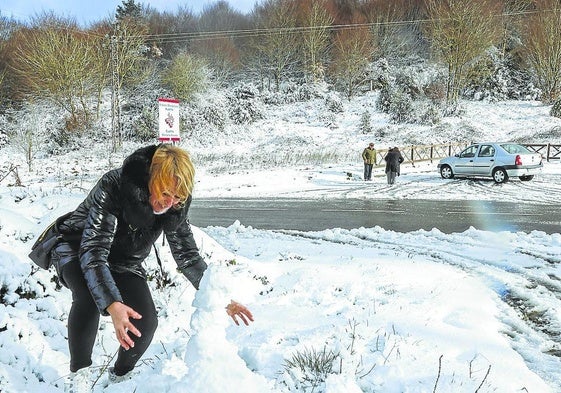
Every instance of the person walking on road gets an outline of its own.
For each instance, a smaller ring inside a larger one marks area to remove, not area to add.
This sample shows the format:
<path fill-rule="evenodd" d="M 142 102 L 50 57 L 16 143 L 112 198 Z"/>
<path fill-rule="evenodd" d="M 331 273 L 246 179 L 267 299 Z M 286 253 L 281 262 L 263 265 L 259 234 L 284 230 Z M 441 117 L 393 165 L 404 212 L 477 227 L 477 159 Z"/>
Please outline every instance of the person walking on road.
<path fill-rule="evenodd" d="M 395 178 L 400 175 L 400 165 L 404 160 L 404 159 L 399 150 L 397 146 L 393 148 L 390 148 L 385 158 L 386 164 L 385 172 L 387 177 L 387 182 L 391 185 L 395 183 Z"/>
<path fill-rule="evenodd" d="M 372 170 L 374 165 L 376 162 L 376 151 L 374 148 L 374 143 L 371 142 L 367 147 L 363 150 L 362 157 L 364 164 L 364 181 L 371 181 Z"/>

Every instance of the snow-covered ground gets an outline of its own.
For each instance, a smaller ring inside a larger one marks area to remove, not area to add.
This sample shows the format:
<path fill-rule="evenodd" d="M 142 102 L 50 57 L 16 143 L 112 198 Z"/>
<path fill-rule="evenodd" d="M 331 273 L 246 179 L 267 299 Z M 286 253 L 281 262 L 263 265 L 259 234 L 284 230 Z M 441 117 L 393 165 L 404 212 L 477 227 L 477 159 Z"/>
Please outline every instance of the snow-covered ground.
<path fill-rule="evenodd" d="M 93 392 L 172 392 L 221 393 L 315 392 L 336 393 L 375 392 L 561 392 L 561 239 L 560 234 L 492 232 L 471 229 L 462 233 L 444 234 L 438 230 L 397 233 L 380 228 L 330 229 L 322 232 L 262 231 L 236 223 L 229 227 L 194 228 L 198 245 L 210 265 L 197 292 L 176 271 L 167 247 L 160 247 L 165 269 L 177 285 L 160 288 L 150 282 L 161 319 L 154 341 L 139 364 L 132 380 L 107 386 L 105 369 L 118 349 L 110 319 L 102 318 L 94 359 Z M 499 186 L 490 181 L 440 180 L 435 162 L 404 166 L 397 185 L 388 188 L 380 168 L 370 184 L 357 180 L 363 170 L 359 152 L 373 138 L 350 129 L 362 111 L 359 100 L 339 120 L 339 129 L 312 127 L 314 108 L 299 108 L 304 124 L 294 120 L 295 107 L 283 110 L 247 130 L 230 130 L 229 142 L 220 139 L 212 149 L 229 157 L 239 155 L 230 166 L 212 161 L 204 145 L 186 139 L 182 145 L 193 153 L 198 169 L 194 198 L 213 197 L 398 198 L 498 200 L 548 204 L 561 202 L 561 164 L 547 163 L 542 174 L 529 182 L 513 181 Z M 95 145 L 60 156 L 36 158 L 33 172 L 27 172 L 19 152 L 13 146 L 3 149 L 2 175 L 11 163 L 21 163 L 18 172 L 22 185 L 14 187 L 15 177 L 12 173 L 0 181 L 0 392 L 61 392 L 69 361 L 66 339 L 66 319 L 70 306 L 70 291 L 56 287 L 53 271 L 36 271 L 26 256 L 35 236 L 54 218 L 76 207 L 102 172 L 120 163 L 136 146 L 127 144 L 121 153 L 108 155 L 106 145 Z M 470 104 L 464 119 L 450 119 L 478 132 L 469 139 L 514 139 L 560 126 L 558 119 L 548 117 L 546 108 L 534 103 Z M 296 153 L 330 148 L 343 158 L 332 162 L 269 168 L 251 158 L 286 151 Z M 231 298 L 251 308 L 256 321 L 248 327 L 234 325 L 223 310 Z M 374 140 L 379 146 L 409 145 L 414 127 L 386 126 L 396 131 L 392 139 Z M 416 139 L 439 143 L 429 129 L 417 128 Z M 153 255 L 145 263 L 150 270 L 158 271 Z M 314 372 L 308 364 L 325 366 Z"/>

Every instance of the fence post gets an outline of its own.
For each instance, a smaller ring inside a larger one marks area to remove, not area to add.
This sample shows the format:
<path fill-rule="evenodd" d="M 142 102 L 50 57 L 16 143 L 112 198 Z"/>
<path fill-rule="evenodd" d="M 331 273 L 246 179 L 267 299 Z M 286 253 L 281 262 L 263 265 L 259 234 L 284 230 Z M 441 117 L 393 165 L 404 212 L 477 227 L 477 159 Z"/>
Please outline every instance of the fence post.
<path fill-rule="evenodd" d="M 548 143 L 547 146 L 547 154 L 546 161 L 549 162 L 550 156 L 550 143 Z"/>

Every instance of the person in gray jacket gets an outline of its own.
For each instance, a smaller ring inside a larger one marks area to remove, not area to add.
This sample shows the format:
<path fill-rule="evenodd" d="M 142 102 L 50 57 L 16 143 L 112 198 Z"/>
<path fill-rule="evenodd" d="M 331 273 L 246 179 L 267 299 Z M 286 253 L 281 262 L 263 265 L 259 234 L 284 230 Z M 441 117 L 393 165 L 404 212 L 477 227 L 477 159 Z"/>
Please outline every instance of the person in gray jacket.
<path fill-rule="evenodd" d="M 197 290 L 207 265 L 200 255 L 187 217 L 194 183 L 194 168 L 187 152 L 176 146 L 163 144 L 150 146 L 139 149 L 126 158 L 121 168 L 112 170 L 104 174 L 81 204 L 59 226 L 61 239 L 51 252 L 52 261 L 62 284 L 72 291 L 72 304 L 68 319 L 68 337 L 71 378 L 80 379 L 78 374 L 92 364 L 91 357 L 101 315 L 111 317 L 120 347 L 114 366 L 109 369 L 109 379 L 114 381 L 130 372 L 151 343 L 157 324 L 157 312 L 146 279 L 146 273 L 142 264 L 156 241 L 163 232 L 179 269 Z M 239 303 L 231 302 L 225 309 L 238 325 L 238 317 L 247 325 L 253 318 L 251 312 Z"/>
<path fill-rule="evenodd" d="M 398 147 L 393 147 L 395 148 L 390 148 L 387 154 L 384 159 L 386 162 L 386 166 L 385 171 L 387 178 L 387 183 L 391 185 L 395 183 L 396 176 L 400 176 L 400 165 L 404 160 L 404 159 L 400 152 Z"/>

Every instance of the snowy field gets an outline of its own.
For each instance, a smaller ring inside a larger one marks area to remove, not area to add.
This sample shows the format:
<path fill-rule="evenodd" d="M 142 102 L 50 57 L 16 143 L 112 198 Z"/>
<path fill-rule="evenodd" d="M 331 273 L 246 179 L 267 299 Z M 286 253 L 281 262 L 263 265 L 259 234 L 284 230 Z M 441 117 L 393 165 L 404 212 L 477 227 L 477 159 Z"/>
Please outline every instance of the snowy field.
<path fill-rule="evenodd" d="M 197 292 L 176 272 L 169 250 L 158 242 L 166 271 L 174 278 L 175 284 L 160 288 L 150 281 L 161 320 L 153 342 L 129 381 L 107 386 L 106 367 L 110 366 L 118 346 L 109 317 L 102 320 L 94 357 L 92 391 L 113 393 L 138 392 L 249 393 L 303 392 L 348 393 L 371 392 L 508 392 L 557 393 L 561 391 L 561 242 L 560 234 L 492 232 L 471 229 L 462 233 L 444 234 L 438 230 L 397 233 L 378 227 L 347 230 L 335 228 L 320 232 L 262 231 L 236 223 L 229 227 L 194 228 L 197 243 L 210 266 Z M 70 305 L 70 291 L 56 287 L 53 271 L 36 271 L 26 256 L 35 236 L 53 219 L 77 206 L 101 173 L 119 162 L 137 146 L 127 145 L 118 155 L 106 155 L 107 147 L 94 145 L 61 156 L 37 158 L 31 173 L 21 164 L 18 172 L 22 185 L 15 187 L 15 176 L 9 174 L 0 184 L 0 391 L 8 393 L 31 392 L 60 392 L 68 371 L 69 357 L 66 340 L 66 320 Z M 387 187 L 381 169 L 376 169 L 373 183 L 359 181 L 363 167 L 360 160 L 267 169 L 259 165 L 219 170 L 217 164 L 202 160 L 198 164 L 197 182 L 194 198 L 223 197 L 387 198 L 496 200 L 548 204 L 561 203 L 561 164 L 550 162 L 532 182 L 512 181 L 501 186 L 485 180 L 442 180 L 436 171 L 436 162 L 404 167 L 395 187 Z M 515 122 L 518 137 L 541 124 L 544 130 L 555 122 L 529 102 L 516 111 L 498 106 L 481 121 L 480 130 L 505 128 L 491 122 Z M 256 321 L 248 327 L 234 325 L 223 310 L 231 298 L 242 302 L 252 310 Z M 243 146 L 218 143 L 216 149 L 243 155 L 259 146 L 274 147 L 257 132 Z M 342 150 L 351 149 L 358 155 L 369 139 L 349 132 L 340 145 Z M 3 148 L 3 175 L 11 163 L 22 163 L 17 149 Z M 271 119 L 269 129 L 282 129 L 290 135 L 286 113 L 279 113 L 276 123 Z M 319 132 L 307 146 L 317 148 L 336 135 Z M 204 156 L 205 147 L 184 142 L 195 158 Z M 153 255 L 146 262 L 149 271 L 159 270 Z M 474 119 L 485 110 L 475 103 L 470 119 Z M 319 369 L 306 367 L 306 359 L 325 366 Z M 383 144 L 400 145 L 398 137 Z M 507 133 L 495 136 L 506 141 Z"/>

